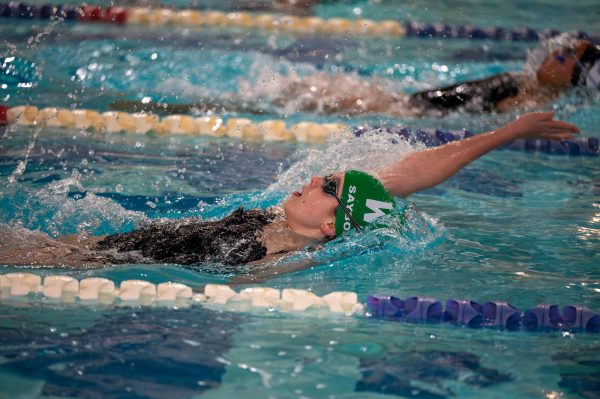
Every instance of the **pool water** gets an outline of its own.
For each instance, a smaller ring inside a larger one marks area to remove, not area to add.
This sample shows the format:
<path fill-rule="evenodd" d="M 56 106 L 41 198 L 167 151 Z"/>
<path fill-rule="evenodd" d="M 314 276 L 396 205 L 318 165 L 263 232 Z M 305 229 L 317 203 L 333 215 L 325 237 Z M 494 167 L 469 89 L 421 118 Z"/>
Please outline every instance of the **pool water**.
<path fill-rule="evenodd" d="M 0 301 L 0 397 L 141 397 L 274 398 L 479 397 L 600 397 L 600 337 L 596 334 L 557 332 L 526 333 L 431 324 L 410 324 L 336 316 L 322 318 L 267 312 L 236 313 L 200 308 L 176 309 L 67 304 L 32 299 Z M 271 287 L 308 289 L 321 296 L 332 291 L 355 291 L 363 302 L 371 294 L 507 301 L 523 310 L 541 303 L 580 304 L 600 311 L 600 164 L 597 157 L 572 157 L 500 150 L 480 159 L 442 185 L 398 202 L 412 211 L 408 230 L 386 230 L 334 241 L 317 254 L 319 265 L 304 271 L 277 276 L 263 284 Z M 299 113 L 272 105 L 267 98 L 252 98 L 265 77 L 319 72 L 352 74 L 357 79 L 378 79 L 391 89 L 408 92 L 521 68 L 532 43 L 510 42 L 272 35 L 235 29 L 188 29 L 81 25 L 2 19 L 0 51 L 36 62 L 39 72 L 31 87 L 9 86 L 0 90 L 1 103 L 106 110 L 115 99 L 164 101 L 182 103 L 220 97 L 246 87 L 242 100 L 265 109 L 264 114 L 226 112 L 225 117 L 247 117 L 255 121 L 284 118 L 289 125 L 301 121 L 459 129 L 484 132 L 513 119 L 516 115 L 454 115 L 420 119 Z M 0 232 L 16 234 L 36 229 L 52 236 L 77 233 L 96 235 L 127 231 L 152 218 L 223 217 L 240 205 L 264 208 L 278 203 L 310 176 L 352 167 L 373 170 L 414 150 L 405 143 L 391 144 L 389 138 L 372 133 L 360 138 L 338 138 L 321 145 L 243 141 L 208 137 L 110 134 L 52 128 L 14 126 L 0 129 Z M 318 6 L 317 14 L 327 16 L 410 19 L 491 26 L 576 29 L 600 33 L 600 8 L 591 0 L 574 7 L 553 0 L 535 6 L 515 0 L 504 4 L 463 1 L 453 7 L 412 3 L 354 1 Z M 26 267 L 40 275 L 65 274 L 79 278 L 98 276 L 115 280 L 141 279 L 157 283 L 175 281 L 197 288 L 208 283 L 225 283 L 231 276 L 208 266 L 199 271 L 175 265 L 132 265 L 75 270 L 52 267 Z M 569 94 L 549 105 L 561 118 L 580 126 L 583 137 L 598 136 L 600 96 Z M 0 274 L 24 269 L 0 266 Z"/>

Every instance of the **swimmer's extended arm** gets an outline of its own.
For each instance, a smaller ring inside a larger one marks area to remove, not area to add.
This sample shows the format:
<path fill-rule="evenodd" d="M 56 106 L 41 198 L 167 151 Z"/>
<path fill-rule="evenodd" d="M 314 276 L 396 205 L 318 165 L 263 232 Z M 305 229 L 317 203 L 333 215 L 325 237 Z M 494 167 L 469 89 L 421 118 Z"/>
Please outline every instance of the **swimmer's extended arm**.
<path fill-rule="evenodd" d="M 540 112 L 525 115 L 510 123 L 494 131 L 482 134 L 463 140 L 454 142 L 435 148 L 431 148 L 410 154 L 397 163 L 378 171 L 377 175 L 387 189 L 398 196 L 406 197 L 413 193 L 433 187 L 441 183 L 453 175 L 462 168 L 487 153 L 520 138 L 556 139 L 571 139 L 574 133 L 579 133 L 578 128 L 571 124 L 553 119 L 554 112 Z"/>

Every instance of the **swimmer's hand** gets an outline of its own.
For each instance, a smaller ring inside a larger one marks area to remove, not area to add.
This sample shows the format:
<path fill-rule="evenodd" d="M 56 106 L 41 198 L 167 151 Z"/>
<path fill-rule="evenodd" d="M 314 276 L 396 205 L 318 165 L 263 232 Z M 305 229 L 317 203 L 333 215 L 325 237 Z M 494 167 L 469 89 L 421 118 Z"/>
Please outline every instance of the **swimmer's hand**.
<path fill-rule="evenodd" d="M 575 134 L 580 133 L 580 131 L 575 125 L 554 119 L 554 112 L 537 112 L 524 115 L 516 120 L 497 130 L 503 130 L 514 139 L 539 139 L 562 140 L 573 139 Z"/>

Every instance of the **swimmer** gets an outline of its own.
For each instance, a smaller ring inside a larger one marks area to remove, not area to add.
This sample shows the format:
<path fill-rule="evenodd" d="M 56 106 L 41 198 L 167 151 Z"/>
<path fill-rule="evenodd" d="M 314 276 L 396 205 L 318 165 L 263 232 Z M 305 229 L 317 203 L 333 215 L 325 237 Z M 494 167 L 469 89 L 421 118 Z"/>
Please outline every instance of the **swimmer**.
<path fill-rule="evenodd" d="M 195 109 L 202 111 L 207 109 L 256 113 L 266 112 L 259 105 L 248 106 L 255 103 L 257 98 L 268 101 L 286 112 L 317 112 L 326 114 L 341 113 L 346 115 L 363 114 L 384 114 L 401 117 L 438 116 L 456 111 L 479 112 L 505 112 L 516 109 L 535 109 L 554 99 L 571 88 L 582 87 L 600 90 L 600 46 L 585 40 L 571 40 L 570 44 L 552 52 L 546 57 L 534 73 L 516 72 L 505 73 L 474 81 L 470 81 L 410 94 L 398 93 L 391 90 L 381 81 L 374 80 L 368 81 L 349 74 L 330 75 L 324 72 L 306 76 L 291 75 L 274 76 L 269 72 L 255 80 L 262 83 L 240 81 L 238 94 L 228 93 L 212 100 L 200 101 L 198 105 L 156 104 L 142 104 L 132 101 L 122 101 L 111 104 L 112 109 L 132 112 L 157 110 L 167 113 L 173 113 Z"/>
<path fill-rule="evenodd" d="M 587 87 L 591 89 L 600 90 L 600 46 L 593 44 L 586 40 L 579 40 L 572 44 L 555 51 L 545 58 L 537 70 L 534 79 L 529 78 L 526 74 L 506 73 L 475 81 L 462 83 L 442 88 L 411 94 L 409 101 L 410 105 L 417 108 L 435 109 L 443 113 L 462 108 L 468 111 L 485 112 L 505 112 L 517 108 L 527 107 L 532 108 L 542 105 L 555 98 L 570 88 L 577 87 Z"/>
<path fill-rule="evenodd" d="M 377 218 L 392 212 L 396 205 L 393 196 L 407 197 L 416 192 L 436 186 L 479 157 L 516 139 L 570 139 L 579 131 L 574 125 L 553 119 L 553 111 L 525 115 L 497 130 L 440 146 L 414 152 L 371 175 L 357 170 L 334 172 L 325 176 L 315 176 L 298 191 L 291 193 L 283 202 L 281 207 L 245 210 L 241 208 L 221 220 L 207 221 L 194 218 L 149 223 L 130 232 L 101 237 L 84 237 L 70 236 L 53 239 L 44 234 L 23 229 L 15 234 L 0 233 L 0 265 L 51 265 L 71 267 L 95 267 L 111 264 L 168 263 L 191 265 L 212 262 L 220 264 L 218 271 L 225 272 L 228 266 L 261 264 L 267 266 L 286 254 L 331 240 L 353 229 L 361 230 L 374 227 Z M 268 272 L 277 274 L 307 268 L 307 264 L 278 267 Z"/>
<path fill-rule="evenodd" d="M 600 46 L 593 44 L 586 40 L 580 40 L 551 53 L 546 57 L 537 70 L 534 76 L 524 73 L 505 73 L 478 80 L 465 82 L 445 87 L 432 89 L 408 95 L 390 92 L 379 81 L 367 82 L 348 75 L 340 74 L 329 76 L 323 73 L 301 78 L 281 79 L 279 91 L 268 87 L 268 93 L 277 93 L 272 101 L 280 107 L 293 109 L 297 111 L 316 111 L 324 113 L 362 114 L 367 113 L 385 114 L 404 117 L 431 115 L 442 115 L 455 111 L 480 112 L 504 112 L 521 108 L 536 108 L 550 101 L 572 87 L 586 87 L 600 91 Z M 260 96 L 261 92 L 252 94 Z"/>

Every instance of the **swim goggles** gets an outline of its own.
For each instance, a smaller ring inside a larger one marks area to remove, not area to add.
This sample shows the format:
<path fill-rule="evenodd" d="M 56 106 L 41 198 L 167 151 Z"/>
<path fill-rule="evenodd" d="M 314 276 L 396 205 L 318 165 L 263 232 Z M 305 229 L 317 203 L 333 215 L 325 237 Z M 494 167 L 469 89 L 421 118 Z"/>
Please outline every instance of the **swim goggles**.
<path fill-rule="evenodd" d="M 339 205 L 351 222 L 355 229 L 361 230 L 360 226 L 353 217 L 350 211 L 341 200 L 337 194 L 338 188 L 338 181 L 330 176 L 333 175 L 329 175 L 324 177 L 324 181 L 322 186 L 322 190 L 327 194 L 333 196 L 337 201 Z"/>
<path fill-rule="evenodd" d="M 565 63 L 567 58 L 573 56 L 577 58 L 575 50 L 571 48 L 566 48 L 554 55 L 554 59 L 560 63 L 560 64 L 564 64 Z"/>

